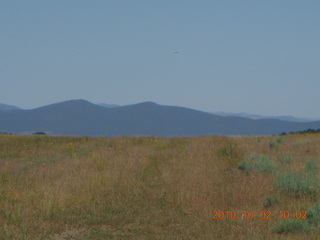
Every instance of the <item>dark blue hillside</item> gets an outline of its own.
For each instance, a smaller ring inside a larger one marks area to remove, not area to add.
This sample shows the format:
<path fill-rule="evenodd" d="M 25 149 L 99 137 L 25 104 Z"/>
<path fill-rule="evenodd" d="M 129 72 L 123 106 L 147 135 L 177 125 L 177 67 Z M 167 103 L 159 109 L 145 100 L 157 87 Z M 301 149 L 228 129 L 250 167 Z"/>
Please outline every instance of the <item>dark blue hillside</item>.
<path fill-rule="evenodd" d="M 119 136 L 123 135 L 130 136 L 137 135 L 160 136 L 196 136 L 216 134 L 221 135 L 260 135 L 279 134 L 283 132 L 289 132 L 320 128 L 320 121 L 302 123 L 269 119 L 254 120 L 241 117 L 223 117 L 200 111 L 182 107 L 170 106 L 164 106 L 150 102 L 146 102 L 113 108 L 108 108 L 94 104 L 84 100 L 71 100 L 64 102 L 58 103 L 30 110 L 0 111 L 0 132 L 24 133 L 45 132 L 50 134 L 69 135 L 106 136 Z"/>

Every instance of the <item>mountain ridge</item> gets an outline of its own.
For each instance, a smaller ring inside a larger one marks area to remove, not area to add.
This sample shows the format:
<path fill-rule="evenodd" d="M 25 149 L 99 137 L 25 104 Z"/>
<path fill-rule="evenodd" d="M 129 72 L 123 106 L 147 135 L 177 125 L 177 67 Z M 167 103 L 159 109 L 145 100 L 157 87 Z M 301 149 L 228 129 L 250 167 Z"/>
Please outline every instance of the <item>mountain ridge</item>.
<path fill-rule="evenodd" d="M 10 132 L 19 134 L 37 132 L 45 132 L 54 135 L 65 135 L 106 136 L 158 136 L 162 137 L 175 136 L 229 135 L 262 135 L 279 134 L 283 132 L 299 131 L 311 128 L 316 129 L 320 128 L 320 121 L 302 123 L 285 121 L 274 119 L 262 119 L 254 120 L 241 117 L 225 116 L 225 117 L 198 110 L 175 106 L 168 106 L 162 105 L 152 102 L 145 102 L 111 108 L 106 108 L 82 99 L 76 99 L 52 104 L 29 110 L 3 111 L 0 112 L 0 132 Z"/>

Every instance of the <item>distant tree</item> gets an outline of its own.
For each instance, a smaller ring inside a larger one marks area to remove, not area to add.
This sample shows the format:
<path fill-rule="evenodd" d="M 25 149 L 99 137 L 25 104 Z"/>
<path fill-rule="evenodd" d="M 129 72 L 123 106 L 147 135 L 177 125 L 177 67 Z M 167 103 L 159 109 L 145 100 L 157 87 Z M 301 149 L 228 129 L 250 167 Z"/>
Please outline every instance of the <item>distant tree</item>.
<path fill-rule="evenodd" d="M 289 134 L 301 134 L 316 133 L 320 133 L 320 129 L 315 129 L 317 130 L 313 129 L 308 129 L 306 130 L 294 132 L 290 132 Z M 282 135 L 281 133 L 280 135 Z"/>
<path fill-rule="evenodd" d="M 37 132 L 33 133 L 33 135 L 46 135 L 46 133 L 44 132 Z"/>

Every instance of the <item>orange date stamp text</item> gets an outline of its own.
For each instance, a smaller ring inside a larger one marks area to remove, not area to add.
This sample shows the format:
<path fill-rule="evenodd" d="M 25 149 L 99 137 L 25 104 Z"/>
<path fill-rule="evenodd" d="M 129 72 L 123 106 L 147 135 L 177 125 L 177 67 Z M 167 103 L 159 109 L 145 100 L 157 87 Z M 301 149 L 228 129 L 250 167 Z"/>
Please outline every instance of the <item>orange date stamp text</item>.
<path fill-rule="evenodd" d="M 278 211 L 276 212 L 267 210 L 255 211 L 246 211 L 238 212 L 233 210 L 227 211 L 222 211 L 214 210 L 216 211 L 212 211 L 212 219 L 230 219 L 234 220 L 235 219 L 263 219 L 268 220 L 272 219 L 276 217 L 282 219 L 287 219 L 291 218 L 296 219 L 307 219 L 307 211 L 286 211 L 288 210 L 282 211 Z"/>

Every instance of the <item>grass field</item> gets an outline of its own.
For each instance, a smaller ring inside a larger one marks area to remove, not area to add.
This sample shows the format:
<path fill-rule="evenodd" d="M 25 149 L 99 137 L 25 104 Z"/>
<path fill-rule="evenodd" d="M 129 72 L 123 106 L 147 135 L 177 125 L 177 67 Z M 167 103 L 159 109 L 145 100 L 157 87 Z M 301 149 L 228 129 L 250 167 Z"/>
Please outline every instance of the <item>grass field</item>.
<path fill-rule="evenodd" d="M 319 239 L 320 215 L 319 187 L 320 135 L 314 134 L 275 136 L 225 137 L 216 136 L 181 138 L 131 137 L 105 138 L 37 136 L 20 136 L 0 134 L 0 240 L 35 240 L 40 239 L 53 240 L 75 239 L 79 240 L 98 239 L 255 239 Z"/>

